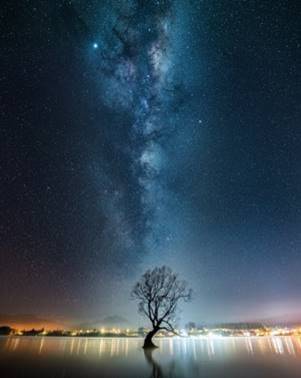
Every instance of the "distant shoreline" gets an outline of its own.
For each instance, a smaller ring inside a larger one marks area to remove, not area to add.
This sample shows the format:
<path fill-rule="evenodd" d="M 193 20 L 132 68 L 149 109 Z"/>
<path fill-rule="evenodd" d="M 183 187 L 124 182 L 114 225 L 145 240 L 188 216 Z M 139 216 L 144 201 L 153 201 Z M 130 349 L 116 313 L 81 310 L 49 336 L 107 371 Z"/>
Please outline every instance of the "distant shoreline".
<path fill-rule="evenodd" d="M 301 337 L 301 335 L 291 334 L 287 335 L 261 335 L 263 336 L 255 335 L 234 335 L 224 336 L 220 335 L 212 336 L 208 335 L 194 336 L 155 336 L 156 339 L 180 339 L 178 340 L 187 339 L 218 339 L 225 339 L 238 338 L 242 339 L 249 338 L 271 338 L 275 337 L 279 338 L 279 337 L 283 338 L 290 337 Z M 128 339 L 144 339 L 144 336 L 123 336 L 119 335 L 109 336 L 100 336 L 80 335 L 76 336 L 68 335 L 55 336 L 51 335 L 20 335 L 14 334 L 16 335 L 0 335 L 0 338 L 60 338 L 71 338 L 78 339 L 82 338 L 97 339 L 121 339 L 119 338 Z"/>

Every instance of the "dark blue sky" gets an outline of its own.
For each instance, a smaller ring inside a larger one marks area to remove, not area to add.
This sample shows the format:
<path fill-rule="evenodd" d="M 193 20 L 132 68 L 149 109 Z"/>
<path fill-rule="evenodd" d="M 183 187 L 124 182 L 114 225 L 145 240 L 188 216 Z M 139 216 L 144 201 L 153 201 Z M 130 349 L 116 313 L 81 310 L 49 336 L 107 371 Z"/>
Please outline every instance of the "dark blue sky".
<path fill-rule="evenodd" d="M 301 224 L 301 164 L 300 65 L 299 5 L 297 1 L 174 1 L 170 0 L 128 1 L 11 1 L 4 6 L 2 48 L 1 152 L 0 239 L 0 296 L 4 313 L 32 313 L 45 316 L 88 319 L 123 313 L 128 318 L 136 319 L 136 312 L 129 298 L 130 287 L 146 268 L 167 263 L 189 281 L 194 291 L 194 300 L 183 312 L 182 319 L 199 321 L 251 319 L 300 314 Z"/>

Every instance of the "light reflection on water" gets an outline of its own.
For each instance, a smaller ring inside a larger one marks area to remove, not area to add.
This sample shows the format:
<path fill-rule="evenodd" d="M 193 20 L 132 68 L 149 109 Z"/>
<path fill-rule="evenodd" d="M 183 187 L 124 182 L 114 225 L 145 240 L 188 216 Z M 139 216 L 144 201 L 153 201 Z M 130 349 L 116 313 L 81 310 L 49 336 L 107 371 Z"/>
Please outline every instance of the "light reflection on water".
<path fill-rule="evenodd" d="M 169 338 L 155 339 L 159 349 L 145 354 L 141 348 L 143 340 L 139 338 L 96 338 L 64 337 L 12 337 L 0 337 L 0 369 L 4 368 L 10 372 L 9 377 L 39 376 L 52 377 L 137 377 L 177 377 L 181 378 L 206 377 L 267 377 L 301 377 L 301 337 L 239 337 L 175 338 Z"/>

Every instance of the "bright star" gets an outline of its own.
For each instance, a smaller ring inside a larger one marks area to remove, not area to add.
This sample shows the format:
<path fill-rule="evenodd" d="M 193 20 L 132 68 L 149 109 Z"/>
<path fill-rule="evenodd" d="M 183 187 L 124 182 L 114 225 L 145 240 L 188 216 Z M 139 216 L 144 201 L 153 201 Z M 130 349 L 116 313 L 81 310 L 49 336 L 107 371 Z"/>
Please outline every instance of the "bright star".
<path fill-rule="evenodd" d="M 93 43 L 93 48 L 96 49 L 98 48 L 98 43 Z"/>

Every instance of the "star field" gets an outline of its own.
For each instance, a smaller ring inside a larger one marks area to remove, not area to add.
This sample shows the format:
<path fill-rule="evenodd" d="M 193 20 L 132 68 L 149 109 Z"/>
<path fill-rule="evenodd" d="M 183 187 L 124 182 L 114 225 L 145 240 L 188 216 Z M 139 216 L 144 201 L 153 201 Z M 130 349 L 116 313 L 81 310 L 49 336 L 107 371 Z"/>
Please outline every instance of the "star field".
<path fill-rule="evenodd" d="M 136 317 L 129 299 L 129 290 L 135 280 L 146 268 L 166 263 L 187 279 L 194 290 L 194 300 L 183 315 L 186 319 L 198 321 L 252 319 L 300 313 L 300 267 L 301 186 L 300 72 L 300 36 L 298 32 L 299 3 L 295 1 L 210 1 L 150 0 L 36 1 L 7 2 L 1 17 L 2 33 L 1 107 L 0 218 L 0 288 L 1 302 L 6 313 L 34 313 L 53 317 L 90 318 L 121 313 L 130 318 Z"/>

